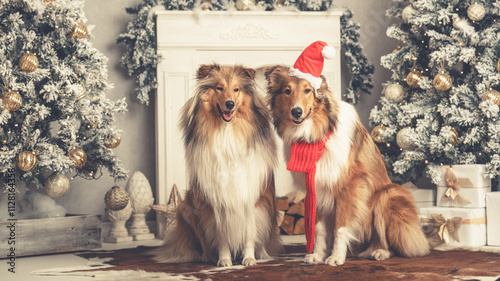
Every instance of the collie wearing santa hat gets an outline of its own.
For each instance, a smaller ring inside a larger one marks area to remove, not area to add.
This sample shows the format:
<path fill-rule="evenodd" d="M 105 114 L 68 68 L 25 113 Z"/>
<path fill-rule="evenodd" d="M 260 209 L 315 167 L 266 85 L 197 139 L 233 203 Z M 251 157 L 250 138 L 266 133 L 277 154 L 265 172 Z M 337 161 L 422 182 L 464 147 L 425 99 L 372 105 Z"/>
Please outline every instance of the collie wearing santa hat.
<path fill-rule="evenodd" d="M 306 227 L 307 249 L 311 254 L 306 255 L 305 263 L 325 263 L 333 266 L 345 264 L 347 250 L 355 243 L 363 245 L 365 250 L 359 256 L 363 258 L 372 258 L 376 260 L 384 260 L 395 254 L 406 257 L 415 257 L 429 254 L 429 244 L 420 226 L 416 205 L 410 192 L 402 186 L 392 183 L 387 173 L 382 156 L 370 135 L 362 124 L 353 106 L 340 100 L 339 95 L 334 96 L 329 89 L 322 72 L 325 58 L 332 58 L 335 54 L 335 49 L 321 40 L 313 43 L 305 49 L 291 68 L 276 66 L 266 68 L 267 91 L 275 128 L 284 142 L 284 153 L 295 182 L 306 192 Z"/>

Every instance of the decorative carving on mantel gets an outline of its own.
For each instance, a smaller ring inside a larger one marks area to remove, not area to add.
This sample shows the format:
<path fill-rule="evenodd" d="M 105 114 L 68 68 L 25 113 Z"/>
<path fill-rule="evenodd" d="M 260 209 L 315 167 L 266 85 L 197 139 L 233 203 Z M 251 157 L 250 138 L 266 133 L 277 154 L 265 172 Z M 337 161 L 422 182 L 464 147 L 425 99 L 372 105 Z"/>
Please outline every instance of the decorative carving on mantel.
<path fill-rule="evenodd" d="M 281 36 L 277 33 L 271 31 L 265 27 L 261 25 L 249 22 L 244 25 L 240 25 L 233 29 L 227 32 L 220 33 L 220 38 L 224 40 L 249 39 L 256 39 L 273 40 L 277 40 Z"/>

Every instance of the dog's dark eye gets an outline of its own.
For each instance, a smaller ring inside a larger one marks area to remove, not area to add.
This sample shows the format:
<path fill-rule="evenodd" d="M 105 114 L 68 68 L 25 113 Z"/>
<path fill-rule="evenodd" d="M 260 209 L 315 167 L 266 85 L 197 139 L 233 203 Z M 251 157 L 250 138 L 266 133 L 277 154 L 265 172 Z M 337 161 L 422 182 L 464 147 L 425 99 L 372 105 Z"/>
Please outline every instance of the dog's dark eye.
<path fill-rule="evenodd" d="M 286 89 L 284 90 L 285 94 L 290 95 L 291 94 L 291 90 L 290 89 Z"/>
<path fill-rule="evenodd" d="M 217 90 L 222 92 L 223 91 L 223 87 L 218 87 L 216 88 Z"/>
<path fill-rule="evenodd" d="M 311 89 L 307 88 L 306 87 L 305 92 L 307 94 L 311 92 Z"/>
<path fill-rule="evenodd" d="M 240 89 L 236 88 L 235 87 L 234 92 L 238 92 L 239 90 Z"/>

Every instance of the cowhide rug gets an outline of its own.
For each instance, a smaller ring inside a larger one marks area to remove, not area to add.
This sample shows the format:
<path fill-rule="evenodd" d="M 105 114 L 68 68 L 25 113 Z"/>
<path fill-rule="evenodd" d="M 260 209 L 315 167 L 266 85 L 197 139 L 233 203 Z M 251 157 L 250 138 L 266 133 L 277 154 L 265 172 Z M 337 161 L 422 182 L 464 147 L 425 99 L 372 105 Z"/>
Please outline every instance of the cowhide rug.
<path fill-rule="evenodd" d="M 227 268 L 218 268 L 213 264 L 196 263 L 166 264 L 156 263 L 148 253 L 149 247 L 141 247 L 112 251 L 95 251 L 79 252 L 74 254 L 90 260 L 87 267 L 67 269 L 54 269 L 32 272 L 36 275 L 65 276 L 91 276 L 98 280 L 139 280 L 143 281 L 162 280 L 283 280 L 297 281 L 306 280 L 422 280 L 430 281 L 435 280 L 500 280 L 500 254 L 491 252 L 462 250 L 453 250 L 443 251 L 433 250 L 429 256 L 414 258 L 393 257 L 384 261 L 367 260 L 350 257 L 343 266 L 333 267 L 325 265 L 307 265 L 302 262 L 306 250 L 304 245 L 289 245 L 285 247 L 286 253 L 271 260 L 260 261 L 257 265 L 249 267 L 238 265 Z"/>

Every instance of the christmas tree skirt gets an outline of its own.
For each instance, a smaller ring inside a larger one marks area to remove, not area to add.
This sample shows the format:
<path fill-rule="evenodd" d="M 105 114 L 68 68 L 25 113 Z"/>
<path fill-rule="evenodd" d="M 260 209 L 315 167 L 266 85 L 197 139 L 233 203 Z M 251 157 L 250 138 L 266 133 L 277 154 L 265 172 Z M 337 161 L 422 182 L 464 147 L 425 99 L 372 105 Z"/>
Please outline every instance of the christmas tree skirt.
<path fill-rule="evenodd" d="M 31 272 L 35 275 L 54 276 L 93 276 L 97 280 L 256 280 L 332 280 L 333 276 L 335 280 L 402 280 L 497 280 L 500 276 L 500 252 L 490 252 L 462 249 L 432 250 L 430 255 L 424 257 L 412 258 L 393 257 L 384 261 L 377 261 L 348 257 L 345 265 L 336 267 L 325 265 L 307 265 L 302 262 L 306 251 L 304 244 L 285 245 L 285 253 L 272 259 L 259 261 L 255 266 L 245 267 L 236 262 L 233 267 L 219 268 L 213 264 L 203 263 L 192 263 L 168 264 L 156 263 L 148 253 L 151 248 L 142 246 L 137 248 L 112 251 L 88 251 L 74 254 L 89 260 L 89 266 L 85 268 L 78 268 L 54 269 Z"/>

